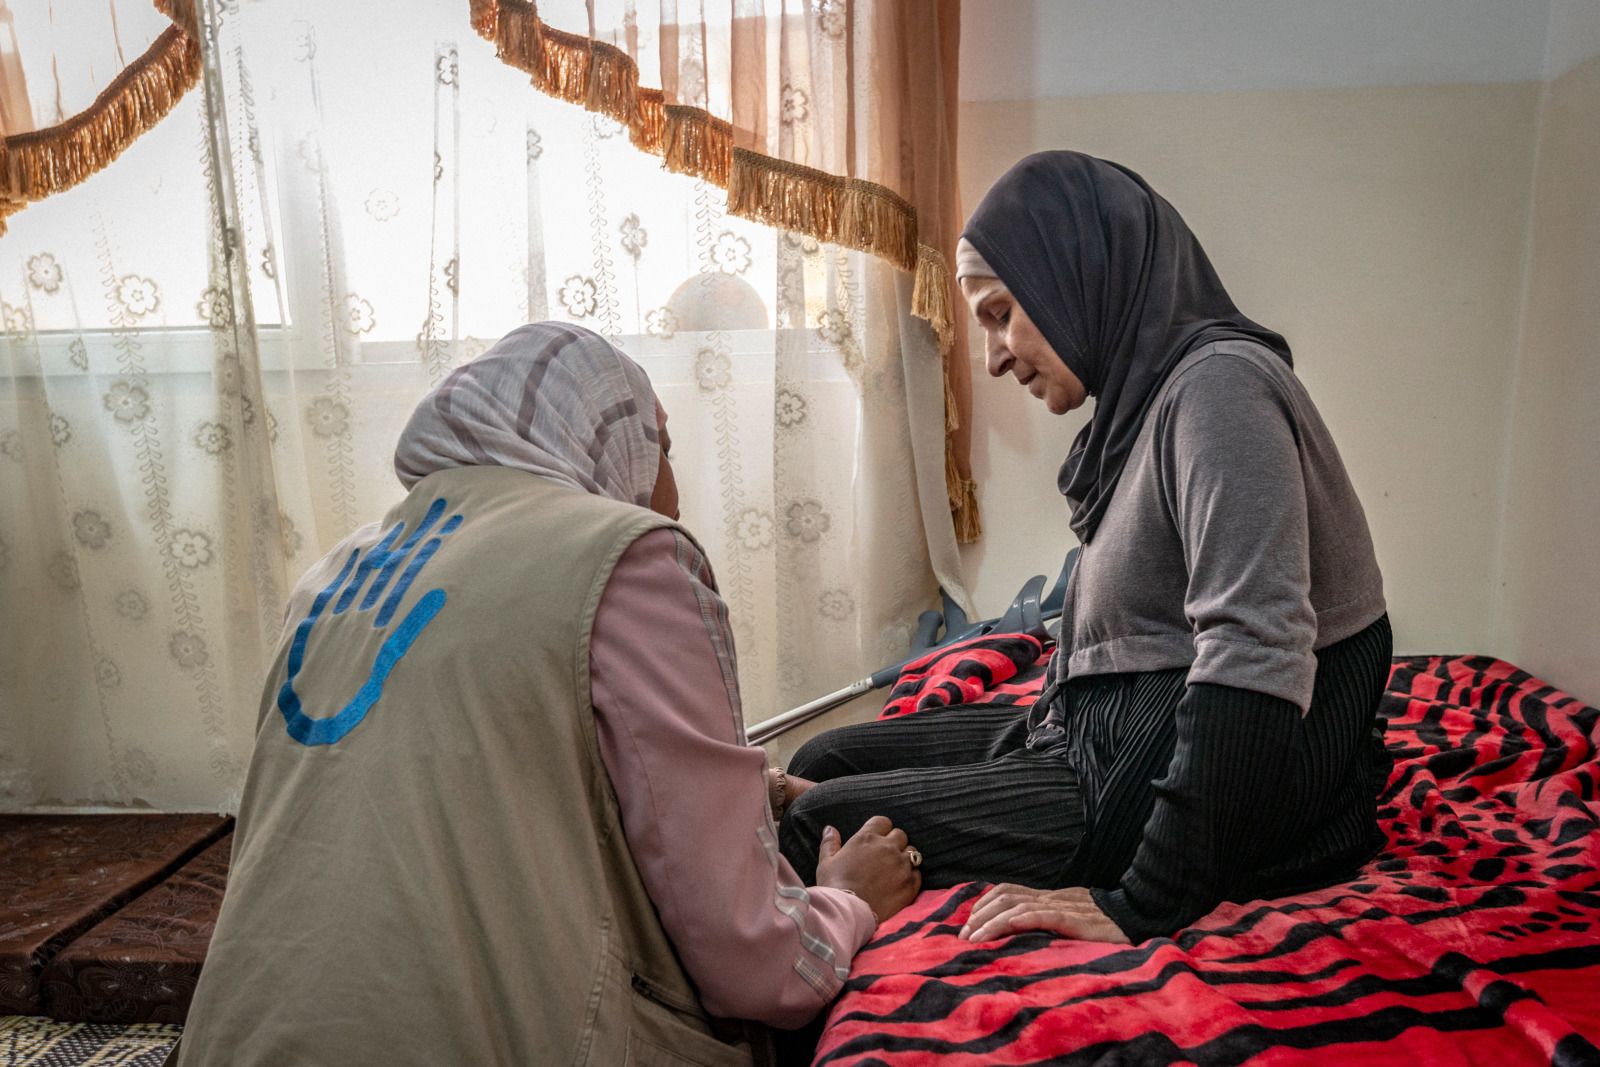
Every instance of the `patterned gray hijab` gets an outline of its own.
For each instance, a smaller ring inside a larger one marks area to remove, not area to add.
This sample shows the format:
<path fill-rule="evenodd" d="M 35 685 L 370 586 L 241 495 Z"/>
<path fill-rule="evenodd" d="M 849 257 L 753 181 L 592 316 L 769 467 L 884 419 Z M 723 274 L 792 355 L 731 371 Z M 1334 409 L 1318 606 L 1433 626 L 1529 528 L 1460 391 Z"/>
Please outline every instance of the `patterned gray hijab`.
<path fill-rule="evenodd" d="M 1262 344 L 1292 366 L 1291 350 L 1282 336 L 1244 316 L 1234 305 L 1201 246 L 1177 211 L 1138 175 L 1125 167 L 1075 152 L 1053 150 L 1023 158 L 996 182 L 975 210 L 962 235 L 1011 292 L 1057 354 L 1096 400 L 1092 419 L 1075 440 L 1059 472 L 1057 485 L 1072 507 L 1071 527 L 1083 543 L 1090 543 L 1158 389 L 1186 354 L 1223 338 L 1244 338 Z"/>
<path fill-rule="evenodd" d="M 514 329 L 478 358 L 456 370 L 422 400 L 400 436 L 393 465 L 406 489 L 435 471 L 466 466 L 501 466 L 520 469 L 588 492 L 648 507 L 660 464 L 656 398 L 644 369 L 597 334 L 569 323 L 541 322 Z"/>

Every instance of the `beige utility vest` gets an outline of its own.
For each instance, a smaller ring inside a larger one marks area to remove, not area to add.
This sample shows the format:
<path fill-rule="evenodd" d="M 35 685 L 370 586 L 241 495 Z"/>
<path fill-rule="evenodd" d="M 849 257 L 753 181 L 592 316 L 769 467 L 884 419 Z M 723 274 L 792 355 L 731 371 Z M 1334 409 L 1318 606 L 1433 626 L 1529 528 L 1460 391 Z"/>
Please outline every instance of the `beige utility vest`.
<path fill-rule="evenodd" d="M 239 820 L 230 882 L 176 1062 L 184 1067 L 488 1067 L 498 1065 L 749 1064 L 752 1045 L 718 1040 L 662 928 L 628 851 L 615 798 L 599 754 L 590 701 L 589 640 L 598 602 L 619 556 L 641 534 L 670 522 L 651 512 L 503 467 L 451 469 L 428 476 L 377 526 L 357 531 L 304 579 L 289 603 L 286 632 L 265 692 Z"/>

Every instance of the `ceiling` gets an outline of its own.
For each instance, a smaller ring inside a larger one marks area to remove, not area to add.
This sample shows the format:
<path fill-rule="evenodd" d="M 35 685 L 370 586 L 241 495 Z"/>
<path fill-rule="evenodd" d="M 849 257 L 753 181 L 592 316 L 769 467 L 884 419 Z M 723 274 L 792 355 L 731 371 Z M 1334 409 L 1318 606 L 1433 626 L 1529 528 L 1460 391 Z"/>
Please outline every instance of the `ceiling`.
<path fill-rule="evenodd" d="M 1003 100 L 1123 93 L 1351 87 L 1377 85 L 1547 81 L 1600 51 L 1600 0 L 998 0 L 967 0 L 962 9 L 961 97 L 970 100 Z"/>

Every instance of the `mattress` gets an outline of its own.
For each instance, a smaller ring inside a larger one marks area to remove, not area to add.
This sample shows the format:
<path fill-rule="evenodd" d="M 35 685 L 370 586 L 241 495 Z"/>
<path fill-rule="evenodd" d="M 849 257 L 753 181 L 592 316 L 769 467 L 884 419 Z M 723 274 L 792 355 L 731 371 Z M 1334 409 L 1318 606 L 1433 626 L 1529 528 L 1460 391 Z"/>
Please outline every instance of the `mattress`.
<path fill-rule="evenodd" d="M 42 974 L 62 949 L 216 841 L 226 832 L 232 820 L 216 815 L 115 814 L 111 815 L 0 815 L 0 1015 L 43 1015 Z"/>
<path fill-rule="evenodd" d="M 112 1024 L 179 1023 L 185 1020 L 221 905 L 233 838 L 229 833 L 128 904 L 62 948 L 45 967 L 41 982 L 45 1014 L 58 1021 Z"/>

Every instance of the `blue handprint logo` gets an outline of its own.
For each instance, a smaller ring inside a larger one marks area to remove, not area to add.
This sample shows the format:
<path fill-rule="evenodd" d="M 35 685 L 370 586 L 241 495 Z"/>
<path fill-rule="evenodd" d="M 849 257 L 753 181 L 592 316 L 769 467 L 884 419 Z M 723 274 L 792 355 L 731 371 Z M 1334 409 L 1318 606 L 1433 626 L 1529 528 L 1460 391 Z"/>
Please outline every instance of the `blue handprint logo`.
<path fill-rule="evenodd" d="M 332 716 L 317 718 L 305 714 L 293 683 L 304 664 L 306 649 L 313 627 L 337 594 L 333 615 L 346 613 L 370 577 L 377 573 L 357 610 L 362 613 L 373 609 L 403 563 L 404 570 L 372 620 L 375 630 L 387 626 L 410 586 L 447 537 L 463 523 L 461 514 L 452 515 L 407 563 L 407 558 L 448 509 L 445 499 L 435 500 L 413 533 L 397 548 L 392 547 L 404 531 L 404 522 L 394 525 L 362 560 L 359 548 L 353 551 L 335 580 L 317 594 L 307 615 L 296 628 L 287 663 L 287 676 L 276 701 L 291 738 L 307 746 L 334 744 L 350 733 L 381 697 L 387 677 L 446 603 L 445 590 L 433 589 L 421 597 L 381 647 L 367 679 L 350 702 Z"/>

